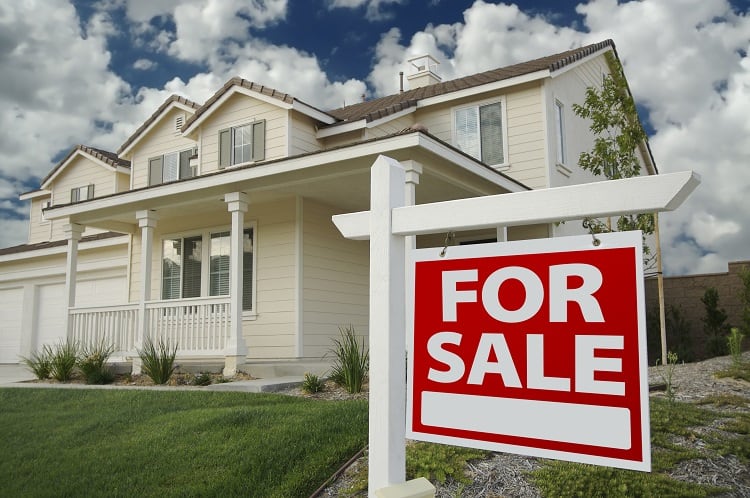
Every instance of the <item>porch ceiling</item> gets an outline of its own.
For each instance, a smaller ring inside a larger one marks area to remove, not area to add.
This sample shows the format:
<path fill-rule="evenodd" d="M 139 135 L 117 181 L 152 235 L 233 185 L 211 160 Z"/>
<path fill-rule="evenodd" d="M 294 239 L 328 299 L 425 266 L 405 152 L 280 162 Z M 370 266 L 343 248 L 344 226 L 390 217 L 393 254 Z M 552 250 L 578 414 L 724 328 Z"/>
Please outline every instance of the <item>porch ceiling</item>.
<path fill-rule="evenodd" d="M 69 217 L 71 222 L 109 230 L 134 233 L 137 228 L 135 213 L 141 210 L 156 210 L 161 219 L 227 211 L 223 198 L 225 193 L 239 191 L 247 193 L 252 204 L 293 196 L 299 196 L 336 207 L 342 212 L 369 210 L 370 192 L 370 168 L 380 153 L 400 161 L 413 160 L 422 164 L 423 172 L 416 190 L 418 204 L 437 201 L 524 190 L 523 186 L 498 174 L 430 136 L 414 133 L 355 146 L 243 168 L 238 168 L 187 180 L 129 192 L 50 210 L 52 219 Z"/>

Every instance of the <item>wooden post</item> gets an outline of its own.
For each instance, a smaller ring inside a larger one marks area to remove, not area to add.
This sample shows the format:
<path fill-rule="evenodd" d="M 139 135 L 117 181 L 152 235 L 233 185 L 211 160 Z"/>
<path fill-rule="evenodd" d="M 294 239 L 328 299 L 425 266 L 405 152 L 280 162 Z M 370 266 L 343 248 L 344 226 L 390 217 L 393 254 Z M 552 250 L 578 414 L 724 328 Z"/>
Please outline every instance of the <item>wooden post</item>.
<path fill-rule="evenodd" d="M 665 308 L 663 278 L 662 255 L 660 243 L 659 222 L 658 213 L 654 213 L 655 237 L 655 247 L 657 263 L 657 275 L 658 295 L 659 305 L 660 327 L 661 349 L 661 357 L 662 365 L 666 365 L 668 360 L 666 329 Z"/>
<path fill-rule="evenodd" d="M 371 169 L 370 252 L 370 297 L 369 342 L 370 354 L 369 430 L 369 480 L 368 493 L 372 497 L 378 489 L 405 482 L 405 343 L 405 237 L 392 235 L 391 218 L 392 209 L 405 204 L 405 172 L 398 162 L 380 155 Z"/>

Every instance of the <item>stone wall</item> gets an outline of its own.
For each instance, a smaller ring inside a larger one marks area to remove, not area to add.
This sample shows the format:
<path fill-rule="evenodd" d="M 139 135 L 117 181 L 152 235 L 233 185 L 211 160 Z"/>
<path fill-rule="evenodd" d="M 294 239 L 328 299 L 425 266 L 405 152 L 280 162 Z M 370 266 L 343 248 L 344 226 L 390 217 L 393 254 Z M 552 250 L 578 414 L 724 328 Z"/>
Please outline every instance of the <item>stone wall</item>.
<path fill-rule="evenodd" d="M 705 308 L 701 300 L 707 288 L 713 287 L 717 289 L 719 297 L 719 306 L 728 313 L 727 323 L 732 326 L 740 326 L 742 322 L 742 305 L 740 295 L 742 284 L 739 274 L 743 267 L 750 267 L 750 260 L 729 263 L 727 272 L 721 273 L 668 277 L 664 278 L 665 305 L 667 310 L 672 306 L 677 308 L 680 316 L 688 326 L 689 337 L 674 337 L 677 333 L 671 333 L 668 326 L 668 343 L 670 351 L 683 348 L 682 357 L 689 356 L 690 351 L 685 349 L 689 343 L 695 360 L 707 357 L 705 346 L 706 336 L 703 329 L 703 319 L 705 315 Z M 656 277 L 646 278 L 645 288 L 647 313 L 649 313 L 649 363 L 653 364 L 656 358 L 660 358 L 660 350 L 658 320 L 658 286 Z M 750 338 L 746 338 L 744 344 L 746 350 L 750 345 Z"/>

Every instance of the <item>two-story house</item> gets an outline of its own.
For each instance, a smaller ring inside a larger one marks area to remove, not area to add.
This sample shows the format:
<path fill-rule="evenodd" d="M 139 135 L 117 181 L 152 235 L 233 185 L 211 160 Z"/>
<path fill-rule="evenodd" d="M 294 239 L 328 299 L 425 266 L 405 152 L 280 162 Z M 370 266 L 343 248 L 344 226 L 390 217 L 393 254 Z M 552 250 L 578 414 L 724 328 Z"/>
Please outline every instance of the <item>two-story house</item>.
<path fill-rule="evenodd" d="M 432 57 L 414 58 L 405 91 L 332 110 L 322 110 L 279 91 L 238 78 L 231 79 L 202 105 L 173 95 L 113 153 L 78 145 L 42 182 L 39 189 L 20 196 L 31 201 L 29 244 L 0 250 L 0 313 L 5 317 L 0 336 L 0 362 L 14 362 L 45 344 L 68 337 L 83 342 L 103 339 L 115 346 L 117 359 L 139 368 L 136 351 L 146 337 L 163 338 L 178 346 L 178 361 L 222 365 L 228 375 L 242 365 L 252 374 L 264 375 L 263 364 L 307 369 L 324 358 L 342 326 L 352 324 L 359 334 L 367 336 L 369 251 L 367 242 L 345 240 L 332 224 L 331 215 L 369 209 L 369 169 L 379 154 L 393 157 L 412 173 L 418 203 L 514 192 L 592 181 L 593 177 L 575 165 L 579 154 L 594 143 L 588 124 L 573 114 L 571 104 L 583 102 L 586 87 L 598 85 L 610 70 L 605 54 L 616 50 L 611 40 L 443 83 Z M 548 237 L 577 230 L 568 224 L 502 227 L 495 230 L 457 234 L 457 243 Z M 444 234 L 417 237 L 417 246 L 442 246 Z M 643 171 L 656 173 L 648 148 L 643 144 Z"/>

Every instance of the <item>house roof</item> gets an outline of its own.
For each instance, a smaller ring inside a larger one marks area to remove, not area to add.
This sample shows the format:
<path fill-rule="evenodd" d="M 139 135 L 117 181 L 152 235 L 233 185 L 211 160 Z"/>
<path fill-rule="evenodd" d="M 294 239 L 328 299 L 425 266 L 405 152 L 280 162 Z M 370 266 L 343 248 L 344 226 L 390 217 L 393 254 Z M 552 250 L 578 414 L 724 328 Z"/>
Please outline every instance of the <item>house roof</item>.
<path fill-rule="evenodd" d="M 51 248 L 67 245 L 67 239 L 63 239 L 61 240 L 50 241 L 31 244 L 24 244 L 0 249 L 0 256 L 23 253 L 26 252 Z M 80 243 L 110 239 L 111 238 L 124 236 L 124 234 L 116 232 L 104 232 L 98 234 L 85 236 L 80 239 Z"/>
<path fill-rule="evenodd" d="M 157 110 L 119 147 L 117 153 L 121 154 L 129 148 L 135 141 L 139 139 L 141 135 L 155 123 L 167 109 L 177 104 L 183 105 L 195 110 L 200 108 L 200 105 L 186 98 L 173 94 L 165 100 Z M 183 124 L 183 128 L 185 128 L 185 124 Z"/>
<path fill-rule="evenodd" d="M 363 119 L 369 122 L 417 105 L 418 101 L 429 98 L 533 73 L 539 71 L 546 70 L 550 72 L 558 71 L 575 62 L 606 48 L 616 49 L 613 40 L 605 41 L 525 62 L 483 72 L 457 79 L 409 90 L 396 94 L 328 111 L 328 112 L 342 122 L 330 126 L 335 126 L 344 122 L 358 121 Z"/>
<path fill-rule="evenodd" d="M 83 153 L 113 168 L 130 168 L 130 162 L 126 160 L 119 158 L 115 153 L 101 149 L 79 144 L 72 148 L 68 154 L 42 179 L 40 183 L 42 188 L 48 182 L 56 176 L 62 169 L 76 154 Z"/>

